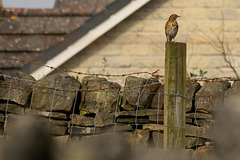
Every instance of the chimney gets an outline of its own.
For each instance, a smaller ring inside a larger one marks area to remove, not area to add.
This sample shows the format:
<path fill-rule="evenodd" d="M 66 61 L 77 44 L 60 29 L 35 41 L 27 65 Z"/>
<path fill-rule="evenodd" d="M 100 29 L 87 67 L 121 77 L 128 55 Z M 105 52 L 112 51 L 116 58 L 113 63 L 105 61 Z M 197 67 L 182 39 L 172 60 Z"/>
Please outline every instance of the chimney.
<path fill-rule="evenodd" d="M 0 13 L 2 13 L 2 7 L 3 9 L 2 4 L 2 0 L 0 0 Z"/>

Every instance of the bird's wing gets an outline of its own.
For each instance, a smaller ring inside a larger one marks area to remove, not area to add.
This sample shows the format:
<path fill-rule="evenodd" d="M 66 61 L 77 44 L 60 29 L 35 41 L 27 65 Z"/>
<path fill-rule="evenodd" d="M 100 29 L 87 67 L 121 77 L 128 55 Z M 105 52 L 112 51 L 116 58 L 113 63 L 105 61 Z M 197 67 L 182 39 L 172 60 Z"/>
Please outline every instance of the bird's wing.
<path fill-rule="evenodd" d="M 165 31 L 166 37 L 169 29 L 169 21 L 167 21 L 165 25 Z"/>

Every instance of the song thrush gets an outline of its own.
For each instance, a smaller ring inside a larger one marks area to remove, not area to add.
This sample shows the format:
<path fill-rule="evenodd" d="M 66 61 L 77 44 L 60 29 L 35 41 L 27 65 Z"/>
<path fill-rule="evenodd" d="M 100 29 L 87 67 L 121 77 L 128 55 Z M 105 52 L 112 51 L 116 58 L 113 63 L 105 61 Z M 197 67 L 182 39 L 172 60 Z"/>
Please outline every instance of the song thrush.
<path fill-rule="evenodd" d="M 171 42 L 172 40 L 173 39 L 174 39 L 177 34 L 178 30 L 178 24 L 176 20 L 176 19 L 181 16 L 179 16 L 175 14 L 172 14 L 169 18 L 165 26 L 165 33 L 167 38 L 167 42 Z"/>

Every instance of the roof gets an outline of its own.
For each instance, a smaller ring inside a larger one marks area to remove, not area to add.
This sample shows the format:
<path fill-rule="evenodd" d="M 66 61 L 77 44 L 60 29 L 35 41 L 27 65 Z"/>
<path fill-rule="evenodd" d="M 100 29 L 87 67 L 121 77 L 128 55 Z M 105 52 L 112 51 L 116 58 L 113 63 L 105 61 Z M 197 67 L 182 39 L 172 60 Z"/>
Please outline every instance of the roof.
<path fill-rule="evenodd" d="M 52 67 L 48 68 L 43 66 L 30 63 L 23 66 L 22 71 L 26 73 L 31 74 L 37 79 L 41 78 L 45 75 L 53 71 L 52 68 L 58 67 L 75 55 L 105 33 L 150 1 L 151 0 L 71 0 L 58 0 L 57 8 L 51 9 L 43 9 L 39 10 L 25 9 L 6 9 L 1 13 L 4 19 L 2 23 L 0 23 L 0 29 L 3 25 L 4 31 L 0 33 L 0 43 L 4 44 L 2 48 L 0 45 L 0 54 L 5 54 L 9 55 L 12 52 L 20 52 L 32 56 L 28 56 L 23 60 L 32 60 L 36 62 L 44 64 Z M 12 63 L 12 65 L 23 65 L 19 63 Z M 7 33 L 3 33 L 7 30 L 9 30 Z M 10 21 L 11 25 L 8 24 Z"/>
<path fill-rule="evenodd" d="M 115 0 L 59 0 L 55 8 L 51 9 L 26 9 L 20 8 L 14 9 L 8 8 L 0 9 L 0 55 L 27 60 L 33 60 L 39 57 L 43 57 L 44 51 L 54 46 L 60 42 L 64 41 L 66 35 L 72 32 L 83 25 L 84 25 L 85 21 L 97 14 L 105 9 L 108 4 L 113 2 Z M 10 72 L 15 70 L 19 70 L 23 67 L 24 63 L 1 59 L 0 68 L 5 72 Z"/>

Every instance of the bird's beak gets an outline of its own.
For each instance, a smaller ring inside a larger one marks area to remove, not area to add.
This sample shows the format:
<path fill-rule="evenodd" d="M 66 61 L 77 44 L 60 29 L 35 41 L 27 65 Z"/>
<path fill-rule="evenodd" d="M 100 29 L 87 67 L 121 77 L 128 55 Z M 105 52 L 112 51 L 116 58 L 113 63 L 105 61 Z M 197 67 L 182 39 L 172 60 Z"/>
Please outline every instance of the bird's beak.
<path fill-rule="evenodd" d="M 180 17 L 182 16 L 177 16 Z"/>

